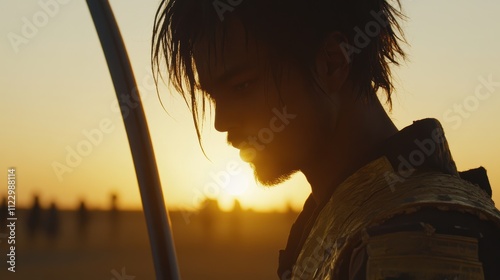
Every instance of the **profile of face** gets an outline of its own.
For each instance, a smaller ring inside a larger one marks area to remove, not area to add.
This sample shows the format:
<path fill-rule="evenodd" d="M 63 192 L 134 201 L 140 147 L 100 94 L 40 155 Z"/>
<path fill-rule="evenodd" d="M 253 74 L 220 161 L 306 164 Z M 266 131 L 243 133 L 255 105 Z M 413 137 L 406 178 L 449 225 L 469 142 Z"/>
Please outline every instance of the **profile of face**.
<path fill-rule="evenodd" d="M 329 83 L 324 83 L 327 92 L 311 82 L 307 77 L 304 70 L 291 63 L 284 66 L 278 79 L 274 78 L 269 66 L 269 52 L 265 45 L 253 38 L 238 21 L 234 20 L 227 28 L 223 41 L 218 39 L 215 45 L 208 44 L 206 40 L 201 40 L 195 46 L 194 58 L 200 86 L 209 96 L 215 107 L 215 128 L 221 132 L 227 132 L 228 143 L 240 150 L 240 156 L 253 167 L 256 179 L 264 185 L 269 186 L 279 183 L 287 179 L 294 173 L 318 161 L 323 157 L 325 148 L 331 142 L 339 116 L 339 109 L 342 102 L 340 95 L 328 93 Z M 318 77 L 320 81 L 330 71 L 318 64 Z"/>

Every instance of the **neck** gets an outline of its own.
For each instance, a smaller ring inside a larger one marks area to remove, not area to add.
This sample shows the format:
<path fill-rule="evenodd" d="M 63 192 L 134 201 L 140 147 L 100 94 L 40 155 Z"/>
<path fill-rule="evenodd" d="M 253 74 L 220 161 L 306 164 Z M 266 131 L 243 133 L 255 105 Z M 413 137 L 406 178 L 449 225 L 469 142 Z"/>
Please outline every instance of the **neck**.
<path fill-rule="evenodd" d="M 301 170 L 305 175 L 311 186 L 314 199 L 319 204 L 329 199 L 336 187 L 349 176 L 373 159 L 369 158 L 382 143 L 391 136 L 398 132 L 398 130 L 390 119 L 379 101 L 368 103 L 359 101 L 352 101 L 351 106 L 347 106 L 340 114 L 336 129 L 328 146 L 321 150 L 321 156 L 315 158 Z"/>

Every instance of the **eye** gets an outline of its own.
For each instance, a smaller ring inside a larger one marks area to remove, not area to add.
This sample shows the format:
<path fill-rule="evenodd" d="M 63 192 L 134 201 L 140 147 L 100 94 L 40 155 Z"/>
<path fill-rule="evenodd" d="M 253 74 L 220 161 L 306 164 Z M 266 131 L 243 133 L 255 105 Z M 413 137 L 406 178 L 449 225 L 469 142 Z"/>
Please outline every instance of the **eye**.
<path fill-rule="evenodd" d="M 238 84 L 237 84 L 233 87 L 235 91 L 243 91 L 249 89 L 254 82 L 256 80 L 247 80 Z"/>
<path fill-rule="evenodd" d="M 250 83 L 248 81 L 244 81 L 246 82 L 240 83 L 234 86 L 234 88 L 236 91 L 240 91 L 248 88 Z"/>

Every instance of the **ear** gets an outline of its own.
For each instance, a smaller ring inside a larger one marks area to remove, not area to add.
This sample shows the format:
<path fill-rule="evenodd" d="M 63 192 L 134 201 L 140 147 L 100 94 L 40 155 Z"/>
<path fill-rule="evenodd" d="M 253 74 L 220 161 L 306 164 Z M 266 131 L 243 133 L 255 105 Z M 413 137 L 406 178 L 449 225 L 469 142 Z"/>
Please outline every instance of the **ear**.
<path fill-rule="evenodd" d="M 349 75 L 350 68 L 348 59 L 345 54 L 342 48 L 342 44 L 346 44 L 348 42 L 345 36 L 339 32 L 333 32 L 328 35 L 318 50 L 316 58 L 316 70 L 322 86 L 329 94 L 339 92 L 342 87 L 346 82 Z"/>

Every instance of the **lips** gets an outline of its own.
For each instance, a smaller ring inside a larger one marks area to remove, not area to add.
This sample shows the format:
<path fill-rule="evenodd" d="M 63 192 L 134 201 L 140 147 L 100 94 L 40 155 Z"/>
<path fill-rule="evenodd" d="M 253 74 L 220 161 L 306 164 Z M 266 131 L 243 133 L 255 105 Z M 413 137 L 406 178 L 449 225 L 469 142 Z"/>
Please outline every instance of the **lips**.
<path fill-rule="evenodd" d="M 227 143 L 237 149 L 242 149 L 248 144 L 244 141 L 246 140 L 240 140 L 243 139 L 247 139 L 243 137 L 239 137 L 229 136 L 229 134 L 228 133 Z"/>
<path fill-rule="evenodd" d="M 256 150 L 249 144 L 247 140 L 241 140 L 244 139 L 248 139 L 248 136 L 247 138 L 243 137 L 235 137 L 233 133 L 230 137 L 228 133 L 228 138 L 227 140 L 228 144 L 241 151 L 239 153 L 241 159 L 246 162 L 252 162 L 255 160 L 256 156 Z"/>

